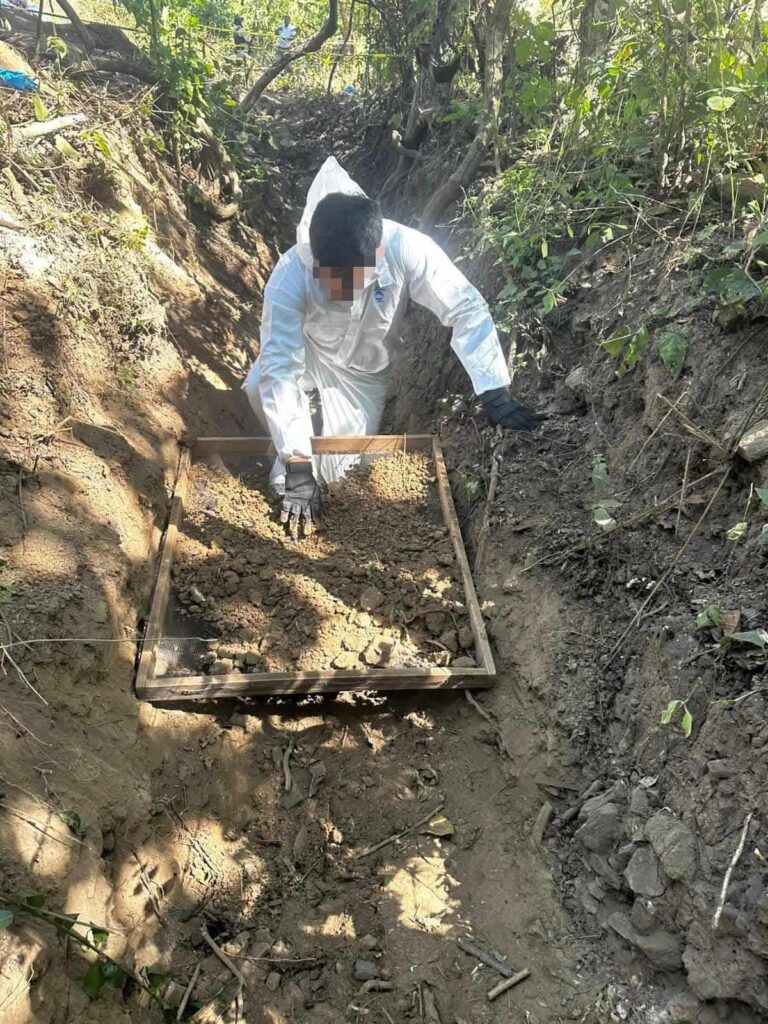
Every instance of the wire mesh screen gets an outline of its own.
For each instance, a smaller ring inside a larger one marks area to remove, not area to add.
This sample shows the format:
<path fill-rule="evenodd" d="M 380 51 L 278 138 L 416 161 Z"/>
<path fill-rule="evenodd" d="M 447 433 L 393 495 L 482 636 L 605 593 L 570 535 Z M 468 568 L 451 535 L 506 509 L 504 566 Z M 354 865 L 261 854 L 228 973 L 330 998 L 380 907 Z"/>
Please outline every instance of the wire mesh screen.
<path fill-rule="evenodd" d="M 195 675 L 202 672 L 201 659 L 209 649 L 210 641 L 200 637 L 162 637 L 156 643 L 156 660 L 154 672 L 155 676 L 163 677 L 185 675 Z"/>

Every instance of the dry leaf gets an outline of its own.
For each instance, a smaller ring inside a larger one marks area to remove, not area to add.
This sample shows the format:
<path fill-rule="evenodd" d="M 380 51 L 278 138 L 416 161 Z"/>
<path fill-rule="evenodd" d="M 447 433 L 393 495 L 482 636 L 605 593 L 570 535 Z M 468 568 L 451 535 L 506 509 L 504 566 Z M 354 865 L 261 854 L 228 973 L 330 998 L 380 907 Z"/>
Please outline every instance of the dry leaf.
<path fill-rule="evenodd" d="M 455 828 L 451 821 L 442 815 L 435 815 L 422 829 L 423 834 L 439 837 L 449 837 L 455 834 Z"/>

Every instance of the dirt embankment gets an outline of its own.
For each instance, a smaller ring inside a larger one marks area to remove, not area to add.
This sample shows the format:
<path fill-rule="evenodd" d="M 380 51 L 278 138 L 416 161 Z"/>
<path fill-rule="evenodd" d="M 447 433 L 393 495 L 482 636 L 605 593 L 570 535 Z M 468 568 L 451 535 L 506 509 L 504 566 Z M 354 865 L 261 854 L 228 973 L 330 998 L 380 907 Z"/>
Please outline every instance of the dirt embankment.
<path fill-rule="evenodd" d="M 725 637 L 766 627 L 763 507 L 746 496 L 765 476 L 695 435 L 656 395 L 678 400 L 688 419 L 726 445 L 759 394 L 758 338 L 714 325 L 707 310 L 681 315 L 693 338 L 681 380 L 672 382 L 652 355 L 619 382 L 595 338 L 614 326 L 618 301 L 637 319 L 650 302 L 683 308 L 688 278 L 649 274 L 660 254 L 630 252 L 595 270 L 598 286 L 574 297 L 540 374 L 530 365 L 517 385 L 551 415 L 536 438 L 501 439 L 484 427 L 446 353 L 445 331 L 418 318 L 390 425 L 440 429 L 449 450 L 455 491 L 471 541 L 482 519 L 491 448 L 503 459 L 479 586 L 500 667 L 497 689 L 476 707 L 455 696 L 289 701 L 177 711 L 136 705 L 132 690 L 136 628 L 149 599 L 151 556 L 165 512 L 179 436 L 244 432 L 253 428 L 238 388 L 255 334 L 259 294 L 274 251 L 249 228 L 212 226 L 184 206 L 170 171 L 146 140 L 151 127 L 124 114 L 126 105 L 85 88 L 72 99 L 102 132 L 111 156 L 78 135 L 76 163 L 41 142 L 7 203 L 29 229 L 0 235 L 4 343 L 1 613 L 17 667 L 5 662 L 0 737 L 3 892 L 45 894 L 48 906 L 107 926 L 109 954 L 160 975 L 165 1000 L 177 1006 L 194 975 L 192 1010 L 230 980 L 200 932 L 203 923 L 245 975 L 244 1018 L 250 1024 L 351 1020 L 474 1024 L 526 1017 L 533 1022 L 630 1020 L 744 1024 L 765 1017 L 765 873 L 766 769 L 765 658 L 759 647 Z M 134 993 L 107 988 L 93 1002 L 82 988 L 88 954 L 23 914 L 1 935 L 0 1004 L 10 1024 L 76 1019 L 84 1024 L 132 1024 L 161 1018 Z M 492 1004 L 486 994 L 498 978 L 457 949 L 456 936 L 467 933 L 532 977 Z M 314 160 L 344 149 L 342 117 L 312 118 L 312 154 L 290 141 L 285 158 L 308 180 Z M 639 515 L 633 526 L 603 534 L 593 519 L 597 499 L 612 499 L 618 523 Z M 711 921 L 748 814 L 745 848 L 732 872 L 717 929 Z M 449 387 L 463 390 L 448 415 L 431 404 Z M 672 699 L 684 701 L 670 726 L 660 726 L 660 711 Z M 595 494 L 596 455 L 604 456 L 608 482 Z M 693 718 L 690 738 L 678 732 L 686 709 Z M 11 120 L 32 118 L 20 97 Z M 683 553 L 679 551 L 706 508 L 706 517 Z M 746 519 L 738 542 L 727 531 Z"/>

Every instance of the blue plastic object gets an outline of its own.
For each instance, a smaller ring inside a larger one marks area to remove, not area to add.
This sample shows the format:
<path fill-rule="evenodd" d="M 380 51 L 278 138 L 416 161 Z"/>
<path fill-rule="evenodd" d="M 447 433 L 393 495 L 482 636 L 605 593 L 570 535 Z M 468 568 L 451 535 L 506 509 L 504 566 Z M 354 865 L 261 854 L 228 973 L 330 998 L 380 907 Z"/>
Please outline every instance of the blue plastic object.
<path fill-rule="evenodd" d="M 4 68 L 0 68 L 0 86 L 8 87 L 22 92 L 29 91 L 38 91 L 40 87 L 39 82 L 22 72 L 12 71 Z"/>

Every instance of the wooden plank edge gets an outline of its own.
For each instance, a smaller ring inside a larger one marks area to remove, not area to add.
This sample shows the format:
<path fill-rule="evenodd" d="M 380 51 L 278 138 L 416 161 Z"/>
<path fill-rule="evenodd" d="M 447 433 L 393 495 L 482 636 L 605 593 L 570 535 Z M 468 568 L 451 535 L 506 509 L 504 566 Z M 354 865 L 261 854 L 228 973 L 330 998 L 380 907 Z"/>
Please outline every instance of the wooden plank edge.
<path fill-rule="evenodd" d="M 391 453 L 415 451 L 428 452 L 432 449 L 433 435 L 402 435 L 368 435 L 317 437 L 311 439 L 313 453 L 318 454 L 338 454 Z M 274 445 L 269 437 L 200 437 L 194 440 L 191 445 L 193 457 L 214 454 L 256 454 L 275 455 Z"/>
<path fill-rule="evenodd" d="M 259 674 L 260 680 L 249 679 L 247 673 L 236 676 L 169 677 L 152 680 L 136 692 L 139 699 L 151 702 L 164 701 L 238 698 L 264 696 L 282 696 L 362 691 L 400 692 L 445 689 L 449 690 L 490 688 L 495 681 L 483 670 L 458 670 L 452 675 L 437 674 L 430 676 L 415 672 L 406 676 L 385 675 L 377 678 L 361 678 L 358 673 L 316 674 L 328 678 L 303 678 L 290 681 L 275 679 L 278 674 Z M 345 674 L 353 678 L 337 678 Z"/>
<path fill-rule="evenodd" d="M 438 491 L 445 521 L 453 542 L 455 556 L 459 566 L 472 629 L 482 669 L 491 676 L 495 676 L 496 669 L 481 610 L 476 593 L 471 570 L 466 553 L 453 499 L 443 454 L 437 438 L 433 438 L 433 455 Z"/>
<path fill-rule="evenodd" d="M 149 614 L 144 634 L 135 683 L 136 693 L 147 684 L 154 669 L 156 653 L 156 641 L 161 637 L 170 593 L 172 564 L 178 532 L 183 514 L 184 501 L 189 482 L 191 462 L 191 450 L 185 447 L 181 452 L 173 490 L 170 510 L 166 527 L 159 551 L 159 563 L 151 600 Z"/>

